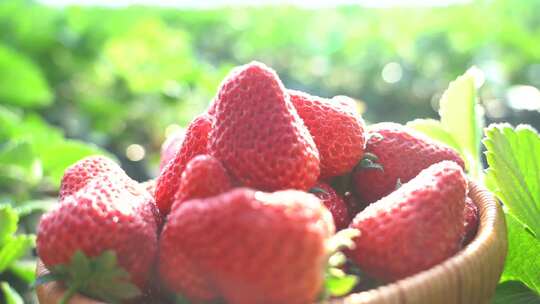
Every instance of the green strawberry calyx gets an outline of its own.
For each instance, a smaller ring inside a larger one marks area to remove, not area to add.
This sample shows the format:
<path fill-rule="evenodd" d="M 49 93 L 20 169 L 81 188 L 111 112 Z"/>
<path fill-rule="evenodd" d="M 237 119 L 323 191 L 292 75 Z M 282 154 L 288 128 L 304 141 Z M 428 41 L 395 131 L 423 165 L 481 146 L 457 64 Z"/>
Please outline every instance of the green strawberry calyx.
<path fill-rule="evenodd" d="M 360 235 L 360 231 L 352 228 L 348 228 L 340 231 L 330 238 L 327 244 L 327 249 L 330 254 L 324 276 L 325 278 L 324 289 L 320 297 L 322 299 L 327 299 L 330 297 L 336 297 L 343 296 L 351 292 L 357 284 L 359 280 L 356 275 L 348 274 L 340 268 L 348 260 L 342 250 L 354 248 L 354 239 Z"/>
<path fill-rule="evenodd" d="M 378 161 L 378 157 L 374 154 L 372 153 L 366 152 L 358 164 L 356 168 L 362 170 L 360 169 L 364 169 L 377 170 L 384 171 L 384 169 L 382 165 L 377 162 Z"/>
<path fill-rule="evenodd" d="M 332 255 L 344 249 L 354 249 L 355 244 L 354 239 L 360 236 L 360 230 L 353 228 L 348 228 L 339 231 L 330 238 L 327 243 L 327 251 Z"/>
<path fill-rule="evenodd" d="M 310 193 L 315 194 L 328 194 L 325 190 L 318 187 L 313 187 L 307 191 Z"/>
<path fill-rule="evenodd" d="M 76 293 L 80 293 L 90 297 L 111 303 L 118 303 L 141 295 L 141 291 L 131 282 L 129 273 L 117 264 L 116 252 L 108 250 L 95 257 L 88 257 L 81 251 L 76 251 L 68 264 L 61 264 L 50 268 L 50 273 L 44 275 L 37 278 L 34 284 L 36 286 L 44 284 L 53 281 L 59 281 L 64 283 L 67 289 L 59 303 L 60 304 L 69 303 L 70 298 Z"/>

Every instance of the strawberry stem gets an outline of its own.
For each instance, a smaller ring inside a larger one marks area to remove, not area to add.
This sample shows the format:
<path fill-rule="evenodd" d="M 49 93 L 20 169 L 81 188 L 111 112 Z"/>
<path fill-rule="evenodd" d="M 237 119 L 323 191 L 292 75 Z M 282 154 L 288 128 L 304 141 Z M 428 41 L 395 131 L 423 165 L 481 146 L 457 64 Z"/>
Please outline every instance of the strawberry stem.
<path fill-rule="evenodd" d="M 69 287 L 69 288 L 64 294 L 60 301 L 59 300 L 59 304 L 65 304 L 69 303 L 70 300 L 77 291 L 78 287 L 75 285 L 73 285 Z"/>

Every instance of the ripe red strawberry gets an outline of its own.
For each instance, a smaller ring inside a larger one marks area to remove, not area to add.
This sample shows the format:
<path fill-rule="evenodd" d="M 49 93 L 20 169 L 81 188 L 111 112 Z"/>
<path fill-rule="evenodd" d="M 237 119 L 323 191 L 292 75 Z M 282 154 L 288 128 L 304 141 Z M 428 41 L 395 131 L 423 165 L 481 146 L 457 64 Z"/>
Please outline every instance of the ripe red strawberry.
<path fill-rule="evenodd" d="M 209 155 L 203 154 L 195 157 L 190 161 L 188 163 L 182 174 L 179 187 L 179 190 L 176 195 L 175 204 L 181 203 L 187 200 L 197 198 L 204 198 L 217 195 L 231 189 L 231 181 L 225 169 L 219 160 Z"/>
<path fill-rule="evenodd" d="M 113 177 L 104 176 L 90 180 L 87 185 L 74 194 L 64 198 L 64 201 L 42 217 L 38 227 L 37 238 L 37 248 L 39 256 L 49 270 L 60 264 L 68 265 L 76 252 L 81 250 L 87 257 L 97 257 L 109 249 L 115 252 L 119 263 L 131 276 L 131 281 L 142 289 L 146 286 L 152 266 L 155 260 L 157 248 L 157 229 L 152 198 L 143 187 L 135 183 L 124 183 Z"/>
<path fill-rule="evenodd" d="M 467 196 L 465 203 L 464 218 L 465 216 L 464 226 L 465 232 L 463 241 L 463 245 L 467 245 L 473 240 L 476 235 L 478 229 L 479 221 L 479 212 L 478 208 L 471 199 Z"/>
<path fill-rule="evenodd" d="M 326 183 L 320 181 L 309 191 L 320 199 L 325 206 L 331 213 L 335 224 L 336 230 L 340 230 L 346 228 L 350 223 L 349 211 L 346 204 L 343 199 L 331 186 Z"/>
<path fill-rule="evenodd" d="M 304 122 L 314 140 L 320 155 L 320 178 L 322 179 L 342 175 L 348 173 L 359 162 L 363 155 L 365 142 L 364 133 L 365 125 L 357 110 L 356 105 L 354 100 L 345 96 L 338 96 L 328 99 L 310 95 L 299 91 L 289 90 L 290 98 L 300 117 Z"/>
<path fill-rule="evenodd" d="M 467 189 L 467 184 L 463 171 L 456 163 L 449 161 L 444 161 L 431 166 L 423 171 L 414 178 L 389 195 L 370 205 L 355 217 L 350 227 L 360 229 L 360 236 L 355 239 L 356 247 L 350 252 L 350 256 L 360 267 L 364 271 L 376 278 L 386 281 L 391 281 L 403 278 L 429 268 L 441 262 L 454 254 L 458 251 L 463 234 L 463 211 Z"/>
<path fill-rule="evenodd" d="M 394 191 L 399 183 L 406 183 L 414 177 L 422 170 L 434 164 L 444 160 L 454 161 L 464 168 L 464 162 L 458 153 L 450 147 L 434 141 L 427 137 L 404 126 L 394 123 L 380 123 L 368 127 L 368 139 L 365 152 L 377 157 L 376 161 L 383 169 L 362 168 L 362 163 L 353 174 L 353 186 L 362 201 L 367 204 L 376 201 Z"/>
<path fill-rule="evenodd" d="M 124 171 L 113 161 L 103 156 L 89 156 L 77 162 L 66 169 L 63 176 L 59 193 L 60 201 L 61 201 L 66 197 L 75 193 L 80 189 L 87 185 L 91 180 L 97 177 L 106 176 L 110 177 L 115 176 L 128 179 L 128 178 Z"/>
<path fill-rule="evenodd" d="M 326 242 L 334 230 L 330 214 L 314 196 L 300 191 L 291 190 L 272 193 L 256 192 L 246 188 L 238 188 L 221 195 L 204 199 L 194 199 L 179 205 L 173 209 L 169 216 L 160 239 L 159 267 L 161 279 L 170 290 L 183 295 L 194 301 L 206 301 L 220 298 L 231 304 L 266 303 L 300 304 L 313 303 L 322 287 L 324 269 L 327 261 Z"/>
<path fill-rule="evenodd" d="M 221 161 L 233 179 L 238 180 L 242 185 L 268 191 L 287 189 L 296 189 L 307 190 L 314 185 L 319 175 L 319 155 L 312 138 L 293 106 L 283 85 L 275 72 L 261 63 L 253 62 L 233 70 L 221 85 L 215 103 L 215 122 L 210 135 L 209 144 L 210 153 Z"/>
<path fill-rule="evenodd" d="M 144 182 L 140 183 L 141 186 L 145 188 L 150 195 L 153 196 L 155 192 L 156 181 L 155 179 L 151 179 Z"/>
<path fill-rule="evenodd" d="M 162 145 L 161 149 L 159 170 L 161 171 L 174 157 L 181 147 L 185 136 L 185 130 L 181 129 L 169 136 L 167 138 Z"/>
<path fill-rule="evenodd" d="M 194 157 L 198 155 L 207 153 L 208 135 L 212 127 L 212 118 L 206 113 L 195 118 L 187 128 L 185 137 L 180 149 L 175 156 L 163 169 L 157 179 L 156 186 L 155 197 L 156 203 L 161 213 L 165 215 L 169 212 L 171 206 L 174 200 L 175 195 L 179 188 L 181 175 L 188 162 Z"/>

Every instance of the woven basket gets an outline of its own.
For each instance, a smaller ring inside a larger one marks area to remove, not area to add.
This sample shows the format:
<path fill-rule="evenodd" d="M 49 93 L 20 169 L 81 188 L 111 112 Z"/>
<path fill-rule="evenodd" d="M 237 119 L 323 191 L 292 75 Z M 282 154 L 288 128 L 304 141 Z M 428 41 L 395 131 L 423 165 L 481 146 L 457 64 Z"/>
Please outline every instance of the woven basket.
<path fill-rule="evenodd" d="M 507 249 L 506 227 L 503 213 L 501 207 L 492 194 L 482 187 L 472 182 L 469 195 L 479 208 L 480 212 L 480 227 L 474 240 L 465 248 L 457 254 L 439 265 L 410 277 L 372 290 L 351 295 L 345 298 L 332 301 L 332 304 L 446 304 L 460 303 L 464 304 L 489 303 L 503 268 Z M 37 296 L 41 304 L 57 304 L 63 293 L 63 289 L 59 284 L 52 282 L 37 288 Z M 102 303 L 77 295 L 69 303 L 74 304 L 95 304 Z M 38 275 L 47 272 L 42 264 L 38 262 Z"/>

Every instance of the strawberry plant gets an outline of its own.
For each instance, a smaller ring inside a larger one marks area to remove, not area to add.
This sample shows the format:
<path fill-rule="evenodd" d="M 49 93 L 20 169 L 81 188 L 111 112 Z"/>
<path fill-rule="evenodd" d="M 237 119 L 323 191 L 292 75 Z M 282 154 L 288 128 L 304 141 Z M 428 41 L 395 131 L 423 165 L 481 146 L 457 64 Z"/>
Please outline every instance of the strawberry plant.
<path fill-rule="evenodd" d="M 0 300 L 16 304 L 29 302 L 32 297 L 29 285 L 35 280 L 35 259 L 31 251 L 35 244 L 35 226 L 38 216 L 53 205 L 61 177 L 67 166 L 75 160 L 90 154 L 105 154 L 101 149 L 79 141 L 65 139 L 61 131 L 51 126 L 29 109 L 25 111 L 14 107 L 0 105 L 0 281 L 1 287 Z M 27 93 L 23 100 L 13 99 L 29 108 L 41 104 L 34 99 L 48 96 L 37 92 L 33 94 Z M 29 69 L 27 77 L 39 77 Z"/>
<path fill-rule="evenodd" d="M 496 292 L 495 303 L 540 303 L 540 136 L 536 130 L 526 125 L 512 126 L 508 124 L 494 124 L 483 129 L 483 110 L 477 102 L 474 76 L 472 69 L 452 83 L 441 99 L 440 120 L 416 120 L 408 123 L 409 126 L 453 147 L 460 151 L 465 158 L 470 173 L 476 180 L 485 184 L 499 199 L 503 203 L 508 233 L 509 247 L 504 271 Z M 482 143 L 485 150 L 487 166 L 481 161 L 481 153 Z"/>
<path fill-rule="evenodd" d="M 34 246 L 35 240 L 35 236 L 31 234 L 26 234 L 16 233 L 19 221 L 19 215 L 18 211 L 9 205 L 5 204 L 0 204 L 0 275 L 6 272 L 11 272 L 20 279 L 28 283 L 33 280 L 33 271 L 23 264 L 17 260 L 28 254 L 28 251 Z M 3 297 L 7 304 L 20 304 L 24 303 L 20 295 L 9 283 L 0 279 L 0 289 L 3 293 Z"/>
<path fill-rule="evenodd" d="M 505 205 L 509 244 L 509 250 L 504 271 L 501 280 L 501 293 L 505 291 L 503 287 L 516 281 L 524 284 L 528 289 L 522 287 L 522 291 L 513 293 L 503 293 L 507 302 L 518 303 L 518 299 L 524 303 L 540 302 L 540 169 L 540 135 L 534 130 L 527 126 L 522 125 L 514 128 L 506 124 L 489 126 L 485 133 L 484 144 L 487 150 L 486 156 L 489 166 L 486 177 L 486 184 L 501 200 Z"/>

